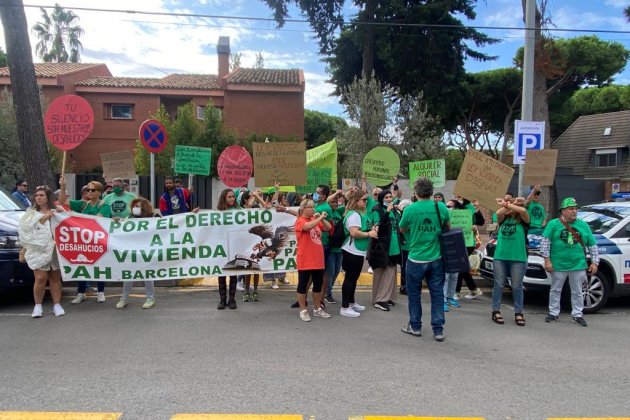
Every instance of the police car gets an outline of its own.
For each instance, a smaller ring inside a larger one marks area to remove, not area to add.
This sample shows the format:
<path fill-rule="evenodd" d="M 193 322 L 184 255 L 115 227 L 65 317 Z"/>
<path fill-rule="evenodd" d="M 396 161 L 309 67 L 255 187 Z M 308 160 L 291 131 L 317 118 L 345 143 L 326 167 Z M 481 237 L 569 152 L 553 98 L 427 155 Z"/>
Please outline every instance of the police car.
<path fill-rule="evenodd" d="M 589 277 L 585 288 L 584 307 L 584 313 L 594 313 L 604 307 L 609 297 L 613 297 L 630 295 L 630 202 L 610 202 L 585 206 L 579 209 L 577 217 L 585 221 L 590 227 L 596 240 L 600 257 L 600 263 L 596 275 Z M 549 289 L 551 282 L 551 275 L 544 270 L 544 260 L 536 249 L 529 249 L 527 268 L 524 280 L 525 289 L 544 288 Z M 485 278 L 493 280 L 493 257 L 497 242 L 491 240 L 486 247 L 480 268 L 480 273 Z M 568 292 L 568 282 L 565 282 L 565 292 Z M 564 296 L 562 301 L 568 301 Z"/>

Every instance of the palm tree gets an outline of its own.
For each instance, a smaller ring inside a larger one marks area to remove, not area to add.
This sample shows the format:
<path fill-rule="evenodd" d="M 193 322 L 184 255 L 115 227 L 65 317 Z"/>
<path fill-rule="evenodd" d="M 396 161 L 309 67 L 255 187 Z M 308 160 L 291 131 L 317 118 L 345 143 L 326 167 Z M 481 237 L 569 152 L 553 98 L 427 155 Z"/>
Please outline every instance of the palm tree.
<path fill-rule="evenodd" d="M 36 54 L 45 62 L 78 62 L 80 57 L 79 49 L 82 49 L 82 45 L 78 38 L 84 34 L 84 30 L 76 22 L 80 19 L 73 11 L 62 8 L 59 4 L 55 4 L 53 12 L 49 15 L 45 8 L 40 8 L 43 22 L 39 22 L 31 28 L 40 40 L 36 45 Z"/>

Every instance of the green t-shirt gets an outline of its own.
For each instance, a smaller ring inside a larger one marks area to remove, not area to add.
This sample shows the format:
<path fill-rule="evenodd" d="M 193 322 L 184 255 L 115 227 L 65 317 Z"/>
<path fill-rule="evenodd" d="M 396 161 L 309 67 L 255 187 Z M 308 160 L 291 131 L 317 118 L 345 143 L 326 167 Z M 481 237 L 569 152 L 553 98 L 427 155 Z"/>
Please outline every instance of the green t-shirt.
<path fill-rule="evenodd" d="M 326 212 L 327 214 L 326 221 L 331 222 L 332 220 L 332 215 L 333 211 L 330 205 L 326 201 L 322 202 L 324 203 L 316 204 L 314 208 L 315 212 L 319 213 Z M 321 241 L 323 246 L 329 245 L 329 232 L 325 231 L 321 231 Z"/>
<path fill-rule="evenodd" d="M 86 202 L 82 200 L 70 200 L 69 202 L 71 210 L 77 212 L 88 215 L 100 215 L 106 217 L 111 217 L 111 210 L 110 206 L 105 203 L 101 201 L 95 206 L 93 206 L 89 203 L 86 204 Z"/>
<path fill-rule="evenodd" d="M 506 217 L 499 227 L 497 238 L 497 242 L 494 259 L 498 260 L 527 262 L 527 254 L 525 232 L 523 224 L 512 217 Z"/>
<path fill-rule="evenodd" d="M 435 202 L 432 200 L 420 200 L 406 207 L 399 226 L 405 230 L 404 236 L 409 247 L 409 258 L 414 261 L 427 262 L 436 260 L 442 257 L 438 240 L 438 236 L 441 232 Z M 443 202 L 439 202 L 438 207 L 442 223 L 445 225 L 449 222 L 450 218 L 447 207 Z"/>
<path fill-rule="evenodd" d="M 343 219 L 345 211 L 345 206 L 338 206 L 336 210 L 333 210 L 332 217 L 332 221 L 333 225 L 336 225 L 339 220 Z M 330 252 L 337 253 L 341 253 L 341 248 L 336 248 L 332 247 Z"/>
<path fill-rule="evenodd" d="M 397 236 L 398 226 L 398 221 L 393 210 L 389 214 L 392 229 L 391 230 L 391 235 L 389 251 L 389 255 L 391 256 L 400 254 L 400 246 L 399 241 Z M 372 218 L 374 224 L 378 224 L 380 221 L 380 213 L 376 210 L 372 210 L 373 213 Z M 386 212 L 386 208 L 384 206 L 382 211 Z"/>
<path fill-rule="evenodd" d="M 568 230 L 567 230 L 559 219 L 554 219 L 549 222 L 543 233 L 543 237 L 548 238 L 551 244 L 550 257 L 554 270 L 562 272 L 586 269 L 587 265 L 582 246 L 578 242 Z M 582 220 L 578 219 L 568 225 L 579 233 L 584 244 L 589 247 L 595 245 L 596 241 L 588 224 Z"/>
<path fill-rule="evenodd" d="M 540 203 L 531 201 L 528 206 L 527 210 L 530 217 L 530 229 L 538 229 L 542 228 L 544 221 L 547 216 L 546 212 L 544 208 Z"/>
<path fill-rule="evenodd" d="M 112 217 L 126 218 L 129 217 L 131 211 L 130 208 L 130 203 L 136 198 L 135 195 L 129 192 L 123 192 L 123 194 L 119 196 L 114 193 L 108 195 L 102 200 L 111 207 L 111 211 Z"/>
<path fill-rule="evenodd" d="M 370 195 L 368 195 L 367 198 L 366 204 L 366 208 L 367 216 L 372 224 L 373 226 L 375 223 L 372 219 L 372 210 L 375 205 L 379 204 L 377 200 L 376 200 Z"/>

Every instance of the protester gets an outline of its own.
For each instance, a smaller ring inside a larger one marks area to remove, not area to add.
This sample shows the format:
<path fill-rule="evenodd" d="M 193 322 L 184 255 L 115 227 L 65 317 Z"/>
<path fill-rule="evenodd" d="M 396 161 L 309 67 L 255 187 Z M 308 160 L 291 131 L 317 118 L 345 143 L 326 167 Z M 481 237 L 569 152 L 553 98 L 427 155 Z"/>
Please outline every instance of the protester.
<path fill-rule="evenodd" d="M 456 290 L 459 280 L 459 273 L 445 273 L 444 295 L 445 295 L 444 309 L 445 313 L 449 311 L 449 307 L 459 308 L 461 305 L 456 297 Z M 463 210 L 462 204 L 456 199 L 452 199 L 445 203 L 449 213 L 455 210 Z"/>
<path fill-rule="evenodd" d="M 465 281 L 470 292 L 464 297 L 467 299 L 475 299 L 483 294 L 482 290 L 477 285 L 469 270 L 458 274 L 456 290 L 456 294 L 460 293 L 463 281 Z M 483 226 L 485 223 L 485 219 L 480 211 L 478 203 L 477 204 L 473 204 L 468 200 L 462 197 L 460 197 L 459 203 L 461 204 L 461 208 L 470 211 L 472 219 L 471 231 L 469 233 L 474 236 L 475 226 Z M 468 256 L 472 255 L 475 251 L 475 247 L 474 244 L 467 247 Z"/>
<path fill-rule="evenodd" d="M 47 281 L 50 285 L 51 296 L 54 304 L 53 309 L 55 316 L 63 316 L 65 312 L 61 305 L 62 290 L 60 270 L 60 266 L 55 248 L 54 231 L 51 225 L 51 219 L 55 210 L 52 190 L 47 186 L 40 186 L 35 189 L 34 198 L 35 203 L 28 209 L 19 221 L 18 230 L 21 245 L 25 250 L 24 257 L 28 266 L 34 273 L 34 281 L 33 292 L 35 304 L 32 314 L 33 319 L 43 317 L 43 310 L 42 305 Z M 56 211 L 65 211 L 60 206 Z"/>
<path fill-rule="evenodd" d="M 431 300 L 431 323 L 435 341 L 444 341 L 444 326 L 445 322 L 444 311 L 444 270 L 438 237 L 442 230 L 450 228 L 450 217 L 446 205 L 442 202 L 436 202 L 433 198 L 433 184 L 428 178 L 419 178 L 414 184 L 414 194 L 418 200 L 414 203 L 405 208 L 400 224 L 400 229 L 404 234 L 410 248 L 406 271 L 406 279 L 410 320 L 402 329 L 403 332 L 416 336 L 421 336 L 422 318 L 421 291 L 422 279 L 426 278 Z"/>
<path fill-rule="evenodd" d="M 404 240 L 404 236 L 400 239 L 403 239 L 401 247 L 401 252 L 400 275 L 400 285 L 399 294 L 403 295 L 407 295 L 406 282 L 406 267 L 409 254 L 409 246 L 408 242 Z M 413 203 L 408 199 L 403 199 L 399 204 L 399 209 L 401 212 L 401 219 L 405 208 Z"/>
<path fill-rule="evenodd" d="M 330 194 L 330 186 L 322 184 L 318 186 L 313 196 L 313 200 L 315 203 L 315 212 L 319 214 L 327 214 L 326 220 L 329 224 L 332 223 L 333 210 L 327 200 Z M 323 290 L 328 292 L 328 287 L 329 279 L 328 272 L 333 270 L 333 268 L 329 269 L 328 267 L 334 265 L 333 257 L 331 257 L 331 252 L 329 232 L 323 230 L 321 239 L 324 252 L 325 269 L 323 281 Z M 325 303 L 322 301 L 322 307 L 325 307 Z"/>
<path fill-rule="evenodd" d="M 519 326 L 525 326 L 525 320 L 523 314 L 523 279 L 527 264 L 527 255 L 526 232 L 529 221 L 529 215 L 524 206 L 524 198 L 518 197 L 513 201 L 498 197 L 496 201 L 500 208 L 497 212 L 497 221 L 500 225 L 497 240 L 493 263 L 494 269 L 494 283 L 492 295 L 492 320 L 498 324 L 505 324 L 500 310 L 503 291 L 508 275 L 511 280 L 510 284 L 513 298 L 515 318 L 515 323 Z"/>
<path fill-rule="evenodd" d="M 436 192 L 433 197 L 435 202 L 439 202 L 446 203 L 444 195 L 442 192 Z"/>
<path fill-rule="evenodd" d="M 391 306 L 395 305 L 395 298 L 397 271 L 397 267 L 401 262 L 401 242 L 398 226 L 400 219 L 400 214 L 393 202 L 393 193 L 389 190 L 382 190 L 377 197 L 378 204 L 371 209 L 373 223 L 378 226 L 378 237 L 370 243 L 370 254 L 368 260 L 373 270 L 372 295 L 372 303 L 376 309 L 389 312 Z"/>
<path fill-rule="evenodd" d="M 193 197 L 192 184 L 189 189 L 185 187 L 184 188 L 182 179 L 178 177 L 174 177 L 173 181 L 175 188 L 181 188 L 184 192 L 187 197 L 188 197 L 187 204 L 190 209 L 194 208 L 193 207 Z"/>
<path fill-rule="evenodd" d="M 28 191 L 28 184 L 24 179 L 16 181 L 14 189 L 11 195 L 22 204 L 24 208 L 28 208 L 32 205 L 27 193 Z"/>
<path fill-rule="evenodd" d="M 569 197 L 563 200 L 560 206 L 560 217 L 550 221 L 543 233 L 540 252 L 544 259 L 545 270 L 551 274 L 552 280 L 549 296 L 549 313 L 545 319 L 546 322 L 553 322 L 559 319 L 560 309 L 561 293 L 565 281 L 568 276 L 571 293 L 572 320 L 582 327 L 586 327 L 587 323 L 583 317 L 584 298 L 583 293 L 583 285 L 586 281 L 587 271 L 589 275 L 595 275 L 598 269 L 599 259 L 598 247 L 588 224 L 584 221 L 576 218 L 578 206 L 575 198 Z M 592 261 L 589 265 L 586 257 L 589 253 Z"/>
<path fill-rule="evenodd" d="M 297 256 L 296 261 L 298 272 L 297 298 L 300 306 L 299 318 L 306 322 L 311 320 L 306 303 L 309 281 L 312 281 L 312 294 L 314 306 L 313 316 L 327 318 L 332 317 L 321 307 L 324 269 L 324 249 L 322 243 L 322 233 L 330 230 L 332 225 L 327 221 L 328 213 L 315 213 L 315 204 L 314 200 L 304 199 L 300 205 L 299 216 L 295 223 L 295 229 L 297 244 Z"/>
<path fill-rule="evenodd" d="M 356 303 L 355 297 L 355 293 L 357 281 L 361 273 L 370 238 L 377 238 L 378 234 L 376 228 L 372 227 L 372 223 L 366 213 L 367 194 L 364 191 L 360 190 L 354 192 L 350 197 L 346 210 L 344 227 L 345 231 L 348 235 L 342 247 L 342 266 L 345 273 L 345 277 L 342 288 L 342 307 L 340 310 L 340 315 L 348 317 L 359 317 L 361 311 L 365 311 L 365 307 Z"/>
<path fill-rule="evenodd" d="M 130 204 L 131 210 L 131 217 L 135 219 L 138 218 L 147 218 L 154 217 L 154 210 L 149 200 L 141 197 L 133 199 Z M 154 281 L 144 280 L 145 290 L 145 301 L 142 306 L 143 309 L 149 309 L 155 306 L 155 292 Z M 119 301 L 116 305 L 116 309 L 122 309 L 126 307 L 133 285 L 133 281 L 127 281 L 123 283 L 122 295 Z M 116 194 L 116 180 L 114 180 L 114 191 L 112 195 Z"/>
<path fill-rule="evenodd" d="M 237 304 L 235 298 L 236 293 L 237 277 L 235 274 L 234 276 L 230 276 L 229 289 L 229 301 L 228 298 L 228 291 L 226 283 L 226 276 L 219 276 L 218 279 L 220 300 L 217 309 L 221 310 L 225 309 L 226 305 L 231 309 L 237 309 Z M 217 210 L 222 211 L 234 211 L 239 209 L 236 199 L 236 195 L 232 189 L 224 189 L 221 193 L 218 201 Z"/>
<path fill-rule="evenodd" d="M 527 210 L 530 217 L 530 223 L 528 233 L 528 244 L 530 248 L 538 249 L 540 247 L 540 243 L 542 239 L 543 232 L 547 222 L 547 213 L 544 207 L 540 202 L 540 198 L 541 190 L 540 185 L 534 185 L 531 190 L 530 193 L 525 202 L 525 207 Z"/>
<path fill-rule="evenodd" d="M 324 301 L 329 304 L 335 304 L 337 303 L 332 294 L 334 285 L 341 270 L 342 262 L 342 253 L 341 248 L 333 247 L 331 246 L 330 254 L 326 264 L 326 272 L 328 280 L 326 293 Z M 339 204 L 340 202 L 339 197 L 344 197 L 342 190 L 338 190 L 334 194 L 330 195 L 327 200 L 332 210 L 332 225 L 336 226 L 338 222 L 342 220 L 345 212 L 345 206 Z"/>
<path fill-rule="evenodd" d="M 135 198 L 135 194 L 124 191 L 125 183 L 122 178 L 114 178 L 112 181 L 112 192 L 104 197 L 103 201 L 111 207 L 112 218 L 125 218 L 129 217 L 131 210 L 130 204 Z"/>
<path fill-rule="evenodd" d="M 88 201 L 80 200 L 67 200 L 66 191 L 66 184 L 65 179 L 62 174 L 59 182 L 60 186 L 59 201 L 61 205 L 68 204 L 71 210 L 82 214 L 106 217 L 111 217 L 111 207 L 101 199 L 101 194 L 103 190 L 103 184 L 97 181 L 92 181 L 87 184 L 86 189 Z M 73 305 L 83 302 L 86 298 L 85 294 L 87 286 L 87 281 L 79 281 L 77 284 L 77 295 L 72 301 Z M 106 301 L 104 292 L 105 282 L 99 281 L 97 284 L 97 302 L 102 303 Z"/>
<path fill-rule="evenodd" d="M 249 274 L 245 275 L 239 276 L 239 281 L 244 281 L 244 293 L 242 297 L 242 302 L 256 301 L 260 301 L 258 290 L 260 275 L 258 274 Z M 246 190 L 241 193 L 239 201 L 240 207 L 244 209 L 266 208 L 267 204 L 260 194 L 262 193 L 258 190 L 251 192 Z M 253 275 L 253 291 L 249 289 Z"/>
<path fill-rule="evenodd" d="M 183 190 L 185 189 L 175 187 L 173 176 L 168 176 L 165 178 L 164 185 L 165 190 L 159 201 L 159 206 L 162 216 L 166 216 L 189 212 L 192 208 L 189 204 L 190 198 L 188 190 Z"/>

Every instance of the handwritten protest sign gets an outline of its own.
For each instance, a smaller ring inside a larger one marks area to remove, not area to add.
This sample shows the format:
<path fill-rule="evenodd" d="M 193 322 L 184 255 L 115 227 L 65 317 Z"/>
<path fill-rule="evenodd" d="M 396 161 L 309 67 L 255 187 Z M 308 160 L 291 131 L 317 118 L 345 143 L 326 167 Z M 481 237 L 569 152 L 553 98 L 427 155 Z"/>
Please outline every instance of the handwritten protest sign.
<path fill-rule="evenodd" d="M 175 151 L 175 172 L 181 174 L 186 174 L 203 175 L 207 176 L 210 174 L 211 158 L 211 148 L 196 147 L 177 145 Z"/>
<path fill-rule="evenodd" d="M 82 97 L 75 95 L 64 95 L 55 99 L 50 105 L 45 115 L 44 123 L 46 136 L 52 145 L 58 149 L 64 151 L 70 150 L 78 146 L 88 137 L 92 130 L 94 125 L 94 113 L 89 103 Z"/>
<path fill-rule="evenodd" d="M 473 149 L 468 149 L 456 182 L 454 193 L 470 200 L 478 200 L 481 205 L 491 210 L 498 210 L 499 207 L 495 200 L 497 197 L 503 197 L 508 188 L 509 184 L 514 172 L 514 169 L 484 154 Z"/>
<path fill-rule="evenodd" d="M 254 165 L 254 174 L 256 185 L 273 185 L 277 183 L 284 185 L 304 185 L 307 183 L 306 170 L 306 142 L 274 142 L 272 143 L 253 143 Z"/>
<path fill-rule="evenodd" d="M 523 184 L 528 185 L 552 186 L 554 182 L 557 162 L 558 153 L 558 149 L 544 149 L 542 150 L 528 150 L 523 175 Z"/>
<path fill-rule="evenodd" d="M 398 154 L 391 148 L 383 146 L 379 146 L 369 151 L 364 158 L 362 169 L 364 174 L 366 175 L 367 181 L 376 186 L 384 186 L 390 184 L 393 178 L 398 176 L 400 168 L 400 160 Z"/>
<path fill-rule="evenodd" d="M 307 184 L 302 186 L 297 186 L 296 191 L 301 194 L 313 193 L 319 185 L 330 185 L 331 179 L 332 170 L 329 168 L 315 168 L 307 167 Z"/>
<path fill-rule="evenodd" d="M 411 186 L 418 178 L 422 177 L 430 179 L 433 183 L 433 187 L 441 187 L 445 185 L 446 172 L 445 169 L 445 159 L 437 159 L 435 160 L 429 160 L 413 162 L 409 162 L 409 176 Z"/>
<path fill-rule="evenodd" d="M 253 168 L 253 161 L 249 153 L 244 147 L 234 145 L 227 148 L 220 154 L 217 164 L 217 171 L 222 182 L 227 186 L 231 188 L 236 188 L 241 187 L 247 184 L 252 174 Z"/>
<path fill-rule="evenodd" d="M 466 209 L 461 210 L 450 210 L 450 221 L 451 227 L 456 228 L 461 228 L 464 234 L 465 243 L 466 247 L 473 247 L 475 244 L 475 240 L 472 229 L 472 213 Z"/>
<path fill-rule="evenodd" d="M 134 155 L 132 150 L 117 151 L 119 152 L 105 153 L 100 154 L 103 171 L 103 176 L 105 180 L 109 181 L 113 178 L 117 177 L 127 179 L 136 177 L 135 165 L 134 160 Z"/>

